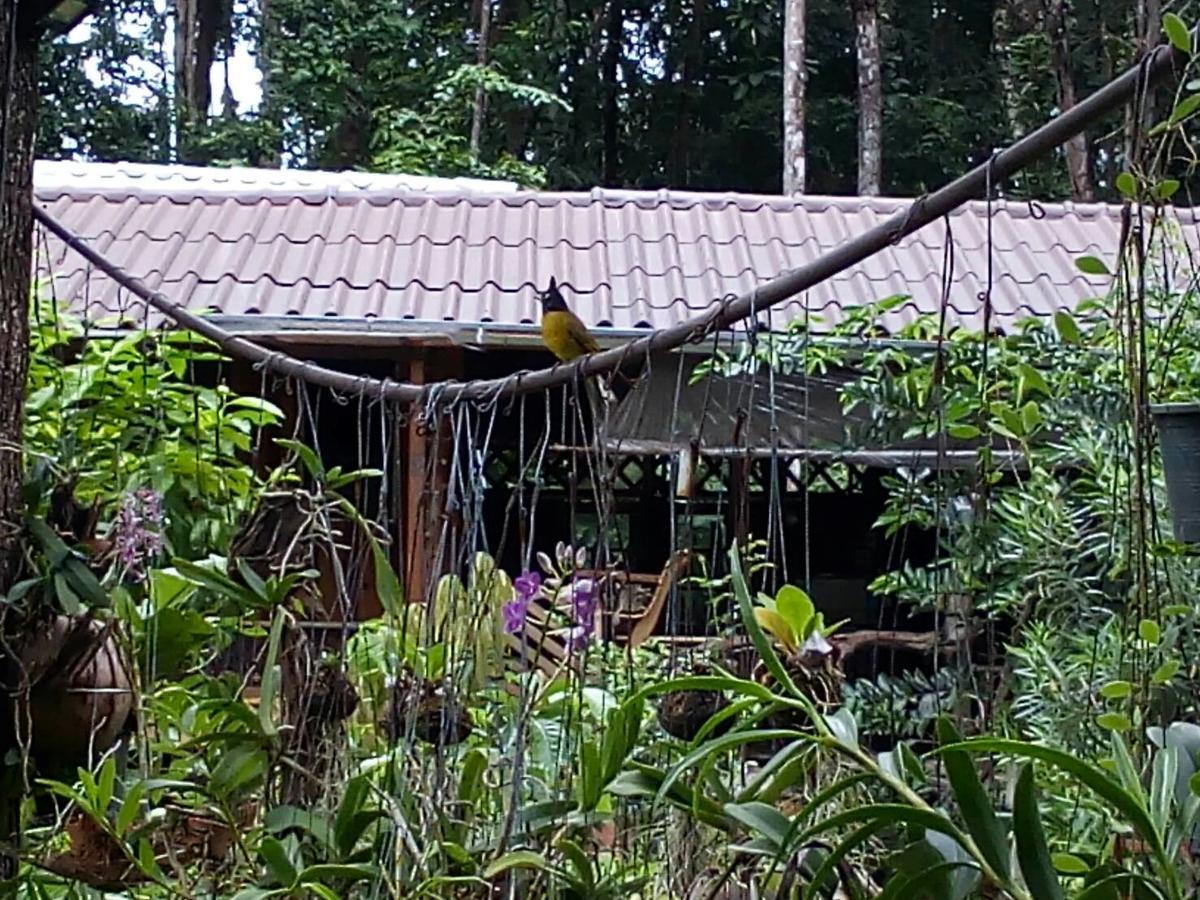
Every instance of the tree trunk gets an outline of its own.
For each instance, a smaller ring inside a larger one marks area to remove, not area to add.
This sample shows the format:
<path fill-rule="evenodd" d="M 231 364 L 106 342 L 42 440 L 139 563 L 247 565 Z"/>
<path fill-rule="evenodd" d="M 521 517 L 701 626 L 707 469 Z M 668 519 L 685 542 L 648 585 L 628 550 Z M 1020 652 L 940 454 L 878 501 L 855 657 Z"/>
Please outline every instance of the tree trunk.
<path fill-rule="evenodd" d="M 211 71 L 225 7 L 221 0 L 175 0 L 175 84 L 178 157 L 185 161 L 199 161 L 192 140 L 195 129 L 207 119 L 211 105 Z"/>
<path fill-rule="evenodd" d="M 0 33 L 13 38 L 0 42 L 0 80 L 3 84 L 4 103 L 0 103 L 0 449 L 0 592 L 8 591 L 18 573 L 24 504 L 22 497 L 23 470 L 22 456 L 24 396 L 28 363 L 28 331 L 32 257 L 32 177 L 37 110 L 37 65 L 40 28 L 19 14 L 16 0 L 0 1 Z M 5 763 L 0 765 L 0 845 L 8 845 L 18 839 L 19 811 L 25 781 L 22 766 Z M 0 877 L 10 877 L 11 856 L 0 857 Z M 0 722 L 0 730 L 13 731 L 14 722 Z M 0 626 L 12 627 L 12 623 L 4 623 L 0 613 Z"/>
<path fill-rule="evenodd" d="M 602 61 L 602 81 L 604 93 L 603 138 L 603 180 L 606 187 L 618 186 L 619 174 L 619 118 L 617 74 L 623 42 L 624 20 L 624 0 L 609 0 L 608 15 L 604 53 Z"/>
<path fill-rule="evenodd" d="M 1161 0 L 1137 0 L 1134 27 L 1135 62 L 1140 62 L 1146 54 L 1152 52 L 1160 38 L 1162 27 L 1162 15 Z M 1137 162 L 1145 131 L 1153 124 L 1155 116 L 1154 91 L 1146 90 L 1140 99 L 1141 117 L 1137 117 L 1138 98 L 1126 108 L 1125 163 L 1129 167 Z"/>
<path fill-rule="evenodd" d="M 271 60 L 277 33 L 273 6 L 270 0 L 259 0 L 258 44 L 256 56 L 256 62 L 260 75 L 260 88 L 261 96 L 259 115 L 262 120 L 278 128 L 278 134 L 282 136 L 282 126 L 278 100 L 275 93 L 271 71 Z M 282 149 L 276 140 L 273 146 L 263 146 L 257 164 L 266 168 L 279 168 L 282 162 Z"/>
<path fill-rule="evenodd" d="M 1071 61 L 1068 21 L 1069 15 L 1068 0 L 1049 0 L 1045 20 L 1057 85 L 1057 98 L 1060 115 L 1076 105 L 1076 87 Z M 1078 202 L 1092 202 L 1095 196 L 1088 142 L 1086 133 L 1080 133 L 1069 140 L 1064 146 L 1073 199 Z"/>
<path fill-rule="evenodd" d="M 695 84 L 703 59 L 703 21 L 706 11 L 706 0 L 693 0 L 691 21 L 688 27 L 682 62 L 679 89 L 679 103 L 672 137 L 669 170 L 671 186 L 682 187 L 688 184 L 690 170 L 690 151 L 694 95 L 696 91 Z"/>
<path fill-rule="evenodd" d="M 856 30 L 856 46 L 858 81 L 858 193 L 863 196 L 878 196 L 882 190 L 882 129 L 883 107 L 882 62 L 879 22 L 878 0 L 853 0 Z"/>
<path fill-rule="evenodd" d="M 783 193 L 789 195 L 799 194 L 805 192 L 806 178 L 805 120 L 806 116 L 806 0 L 785 0 L 783 66 Z"/>
<path fill-rule="evenodd" d="M 475 159 L 479 159 L 483 123 L 486 111 L 486 93 L 481 83 L 476 89 L 473 104 L 470 138 L 470 153 Z M 481 0 L 480 5 L 478 44 L 476 58 L 477 65 L 481 70 L 488 65 L 491 30 L 492 5 L 491 0 Z"/>
<path fill-rule="evenodd" d="M 17 536 L 21 528 L 23 505 L 21 494 L 23 475 L 20 447 L 23 439 L 23 405 L 28 356 L 28 327 L 32 256 L 32 174 L 37 108 L 36 70 L 38 35 L 35 27 L 18 20 L 18 35 L 9 55 L 0 41 L 0 73 L 5 85 L 5 103 L 0 103 L 0 244 L 0 448 L 0 565 L 0 592 L 8 589 L 18 561 Z M 0 4 L 0 33 L 10 34 L 17 3 L 6 0 Z"/>

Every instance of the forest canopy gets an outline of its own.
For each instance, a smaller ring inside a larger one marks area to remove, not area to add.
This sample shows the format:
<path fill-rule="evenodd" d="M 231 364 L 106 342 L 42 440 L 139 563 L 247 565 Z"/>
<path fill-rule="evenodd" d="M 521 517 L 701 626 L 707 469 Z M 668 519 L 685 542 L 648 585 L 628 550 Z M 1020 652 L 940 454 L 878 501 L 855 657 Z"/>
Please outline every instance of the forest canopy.
<path fill-rule="evenodd" d="M 381 0 L 167 0 L 167 17 L 161 0 L 130 0 L 105 5 L 86 27 L 43 46 L 40 156 L 224 165 L 292 166 L 510 178 L 529 186 L 568 189 L 597 185 L 777 193 L 781 185 L 784 6 L 803 18 L 808 193 L 855 193 L 865 52 L 874 55 L 881 85 L 879 193 L 908 196 L 932 189 L 1090 93 L 1136 61 L 1161 35 L 1157 3 L 1105 0 L 1071 3 L 1061 0 L 789 0 L 475 0 L 471 3 Z M 1064 152 L 1032 168 L 1009 186 L 1017 193 L 1047 199 L 1115 198 L 1114 180 L 1126 155 L 1126 125 L 1119 114 Z M 861 36 L 877 33 L 874 47 Z"/>

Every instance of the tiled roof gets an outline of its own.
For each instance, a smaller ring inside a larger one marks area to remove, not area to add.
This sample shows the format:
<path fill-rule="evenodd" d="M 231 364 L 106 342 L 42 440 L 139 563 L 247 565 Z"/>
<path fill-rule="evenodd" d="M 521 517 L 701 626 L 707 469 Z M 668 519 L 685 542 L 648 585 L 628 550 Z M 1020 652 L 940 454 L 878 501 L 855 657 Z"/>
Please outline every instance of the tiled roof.
<path fill-rule="evenodd" d="M 193 310 L 244 316 L 308 316 L 514 325 L 538 321 L 537 292 L 555 275 L 581 318 L 595 326 L 660 329 L 692 316 L 726 294 L 742 292 L 809 261 L 907 207 L 906 199 L 802 196 L 797 197 L 599 190 L 577 193 L 526 192 L 507 183 L 381 175 L 39 162 L 35 170 L 36 201 L 119 265 Z M 1112 259 L 1120 234 L 1119 206 L 999 202 L 993 207 L 994 316 L 1001 328 L 1028 314 L 1046 316 L 1103 292 L 1107 280 L 1081 274 L 1074 261 L 1085 253 Z M 773 323 L 808 314 L 828 324 L 839 320 L 843 308 L 903 293 L 913 298 L 890 313 L 889 329 L 938 308 L 946 228 L 938 222 L 771 313 Z M 953 239 L 952 324 L 979 327 L 987 263 L 987 207 L 972 202 L 949 217 Z M 39 262 L 55 274 L 56 294 L 97 321 L 121 310 L 130 322 L 142 314 L 108 279 L 89 273 L 78 257 L 49 239 Z"/>

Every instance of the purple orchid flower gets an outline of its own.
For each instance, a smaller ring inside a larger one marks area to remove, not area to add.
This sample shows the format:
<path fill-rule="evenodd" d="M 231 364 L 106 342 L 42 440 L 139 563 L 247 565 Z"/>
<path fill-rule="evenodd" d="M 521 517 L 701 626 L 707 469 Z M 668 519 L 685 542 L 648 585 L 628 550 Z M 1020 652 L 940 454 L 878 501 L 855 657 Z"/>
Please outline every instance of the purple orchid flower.
<path fill-rule="evenodd" d="M 503 606 L 501 611 L 503 616 L 505 633 L 516 634 L 524 630 L 529 608 L 534 598 L 540 593 L 542 581 L 540 574 L 533 572 L 525 572 L 514 581 L 514 599 Z"/>
<path fill-rule="evenodd" d="M 570 652 L 584 649 L 589 645 L 595 629 L 595 617 L 598 605 L 598 599 L 595 582 L 591 579 L 581 578 L 573 582 L 569 588 L 573 626 L 565 632 L 567 648 Z"/>
<path fill-rule="evenodd" d="M 144 564 L 162 553 L 164 547 L 162 497 L 151 488 L 141 488 L 125 495 L 113 526 L 113 542 L 120 565 L 135 582 L 145 578 Z"/>

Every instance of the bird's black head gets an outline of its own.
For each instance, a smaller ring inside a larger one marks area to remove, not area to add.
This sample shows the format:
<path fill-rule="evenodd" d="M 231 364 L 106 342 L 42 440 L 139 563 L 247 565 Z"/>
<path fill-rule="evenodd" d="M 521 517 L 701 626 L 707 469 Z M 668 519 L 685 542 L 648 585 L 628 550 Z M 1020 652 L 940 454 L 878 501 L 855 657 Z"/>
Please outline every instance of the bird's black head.
<path fill-rule="evenodd" d="M 558 288 L 555 277 L 551 277 L 547 290 L 541 294 L 540 300 L 541 302 L 543 313 L 555 311 L 562 311 L 569 310 L 566 302 Z"/>

